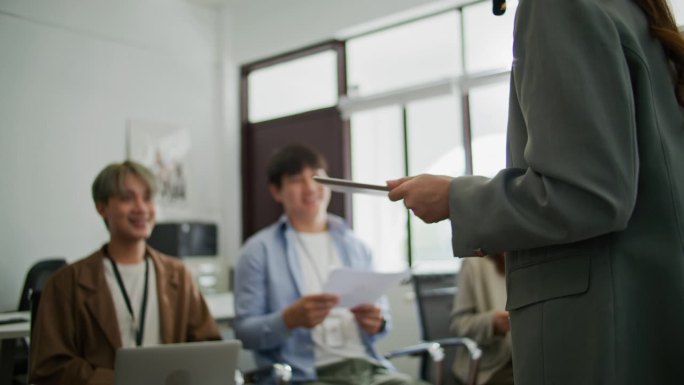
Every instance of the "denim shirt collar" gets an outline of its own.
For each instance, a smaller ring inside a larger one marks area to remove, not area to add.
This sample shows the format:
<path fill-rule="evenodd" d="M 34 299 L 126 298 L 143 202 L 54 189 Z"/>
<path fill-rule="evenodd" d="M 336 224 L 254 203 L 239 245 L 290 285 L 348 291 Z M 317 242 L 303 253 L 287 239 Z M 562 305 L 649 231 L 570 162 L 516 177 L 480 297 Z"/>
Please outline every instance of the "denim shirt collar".
<path fill-rule="evenodd" d="M 296 245 L 295 230 L 286 214 L 283 214 L 278 221 L 278 229 L 283 238 L 288 266 L 299 295 L 303 296 L 303 279 L 301 270 L 300 259 L 296 250 Z M 328 226 L 327 230 L 332 238 L 333 244 L 343 266 L 348 267 L 352 267 L 352 261 L 346 247 L 343 247 L 345 234 L 349 229 L 343 219 L 333 214 L 328 214 L 327 222 Z"/>

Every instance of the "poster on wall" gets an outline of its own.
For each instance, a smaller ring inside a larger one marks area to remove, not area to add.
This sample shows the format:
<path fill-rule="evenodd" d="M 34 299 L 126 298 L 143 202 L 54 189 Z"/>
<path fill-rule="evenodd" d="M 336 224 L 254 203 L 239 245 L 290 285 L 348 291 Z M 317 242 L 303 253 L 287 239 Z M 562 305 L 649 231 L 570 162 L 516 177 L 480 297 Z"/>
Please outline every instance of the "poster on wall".
<path fill-rule="evenodd" d="M 129 120 L 127 130 L 127 157 L 148 167 L 156 176 L 158 185 L 157 204 L 159 212 L 158 218 L 183 214 L 187 210 L 188 196 L 188 188 L 187 161 L 190 148 L 190 139 L 188 131 L 174 124 L 137 120 Z"/>

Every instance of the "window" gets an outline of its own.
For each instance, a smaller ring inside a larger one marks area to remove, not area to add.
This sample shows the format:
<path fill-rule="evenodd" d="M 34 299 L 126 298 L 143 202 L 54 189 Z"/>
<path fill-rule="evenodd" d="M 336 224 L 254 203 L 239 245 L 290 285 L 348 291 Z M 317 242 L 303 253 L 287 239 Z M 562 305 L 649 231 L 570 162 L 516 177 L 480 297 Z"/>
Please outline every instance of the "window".
<path fill-rule="evenodd" d="M 322 52 L 255 70 L 248 75 L 248 107 L 249 122 L 258 122 L 295 114 L 301 112 L 333 106 L 337 103 L 338 96 L 337 81 L 337 53 L 331 49 Z"/>
<path fill-rule="evenodd" d="M 455 76 L 461 73 L 459 19 L 457 11 L 452 11 L 443 14 L 348 40 L 347 49 L 348 90 L 350 95 L 359 96 L 371 95 L 386 91 Z"/>
<path fill-rule="evenodd" d="M 467 73 L 471 73 L 502 68 L 510 68 L 512 60 L 514 14 L 517 6 L 517 1 L 507 0 L 507 12 L 503 16 L 493 17 L 491 9 L 491 1 L 486 1 L 474 4 L 464 8 L 463 12 L 464 26 L 464 40 L 465 44 L 464 55 Z"/>
<path fill-rule="evenodd" d="M 400 108 L 395 105 L 354 114 L 351 121 L 352 175 L 355 180 L 383 185 L 388 178 L 404 176 L 404 163 L 402 113 Z M 407 212 L 403 205 L 391 202 L 384 197 L 353 194 L 352 199 L 354 232 L 371 248 L 375 257 L 376 268 L 381 271 L 392 271 L 404 269 L 408 266 L 407 253 Z"/>
<path fill-rule="evenodd" d="M 458 176 L 466 174 L 466 159 L 463 142 L 462 130 L 457 129 L 461 126 L 462 119 L 460 98 L 453 95 L 441 96 L 411 103 L 406 106 L 407 116 L 407 131 L 408 175 L 414 175 L 424 173 Z M 451 249 L 451 229 L 448 221 L 428 225 L 416 217 L 412 217 L 409 226 L 412 239 L 410 243 L 410 254 L 413 265 L 419 268 L 440 261 L 453 261 L 453 253 Z"/>
<path fill-rule="evenodd" d="M 475 173 L 490 176 L 505 166 L 505 138 L 514 15 L 517 1 L 509 0 L 507 13 L 502 18 L 491 15 L 491 1 L 477 1 L 332 43 L 337 49 L 328 48 L 297 54 L 285 60 L 281 57 L 252 64 L 243 76 L 248 100 L 244 100 L 243 135 L 253 141 L 269 141 L 281 128 L 299 125 L 289 124 L 291 117 L 336 106 L 349 123 L 349 143 L 345 142 L 345 122 L 340 120 L 341 140 L 331 140 L 334 146 L 352 151 L 348 160 L 342 153 L 341 176 L 349 176 L 360 182 L 383 184 L 388 179 L 423 173 L 457 176 Z M 448 221 L 427 225 L 406 211 L 404 206 L 379 197 L 354 194 L 351 198 L 354 231 L 372 248 L 378 269 L 385 271 L 404 269 L 409 266 L 422 270 L 438 269 L 445 271 L 458 269 L 461 260 L 452 257 L 450 225 Z M 309 135 L 328 135 L 318 130 L 317 116 L 312 116 Z"/>
<path fill-rule="evenodd" d="M 509 71 L 512 58 L 513 19 L 517 3 L 509 0 L 505 17 L 492 16 L 490 1 L 485 1 L 349 40 L 347 46 L 349 96 L 341 101 L 341 107 L 351 118 L 352 177 L 357 180 L 378 183 L 397 176 L 427 173 L 457 176 L 473 173 L 490 176 L 505 166 L 505 137 L 508 108 Z M 355 231 L 370 245 L 382 268 L 393 270 L 405 266 L 407 260 L 416 270 L 457 269 L 461 261 L 452 257 L 451 229 L 448 221 L 427 225 L 418 218 L 408 214 L 401 204 L 391 206 L 375 197 L 355 195 L 353 199 Z"/>
<path fill-rule="evenodd" d="M 465 156 L 462 131 L 453 128 L 461 126 L 462 119 L 460 98 L 454 95 L 447 95 L 439 97 L 421 100 L 407 104 L 408 152 L 409 166 L 407 172 L 411 175 L 422 173 L 443 174 L 457 176 L 466 174 Z"/>
<path fill-rule="evenodd" d="M 470 92 L 471 138 L 473 174 L 492 177 L 506 165 L 506 133 L 508 113 L 508 105 L 509 83 L 498 83 L 489 85 L 472 88 Z"/>
<path fill-rule="evenodd" d="M 670 0 L 669 3 L 674 14 L 675 19 L 677 23 L 680 26 L 680 30 L 684 29 L 684 3 L 681 1 L 676 1 Z"/>
<path fill-rule="evenodd" d="M 350 176 L 349 145 L 349 129 L 336 106 L 339 92 L 343 93 L 345 89 L 343 60 L 344 54 L 344 43 L 339 41 L 329 41 L 243 65 L 240 72 L 241 98 L 240 118 L 241 122 L 242 174 L 242 234 L 244 239 L 277 220 L 283 212 L 281 206 L 271 198 L 266 177 L 268 162 L 276 150 L 288 144 L 298 143 L 310 146 L 321 152 L 327 159 L 329 175 L 345 179 Z M 351 198 L 335 193 L 331 198 L 329 212 L 345 218 L 351 215 Z"/>

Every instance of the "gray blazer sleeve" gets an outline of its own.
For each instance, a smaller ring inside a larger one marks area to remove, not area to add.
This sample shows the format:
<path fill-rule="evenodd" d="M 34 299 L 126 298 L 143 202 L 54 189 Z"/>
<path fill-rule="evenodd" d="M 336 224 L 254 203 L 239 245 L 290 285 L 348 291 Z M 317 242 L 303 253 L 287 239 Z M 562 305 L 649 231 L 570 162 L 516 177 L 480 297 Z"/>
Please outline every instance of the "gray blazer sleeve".
<path fill-rule="evenodd" d="M 500 172 L 492 179 L 470 176 L 456 178 L 451 184 L 449 193 L 454 255 L 468 256 L 479 247 L 488 252 L 525 249 L 572 242 L 623 229 L 629 220 L 636 201 L 639 161 L 637 154 L 633 96 L 628 68 L 614 23 L 596 4 L 587 0 L 521 1 L 517 14 L 510 96 L 508 138 L 508 168 Z"/>

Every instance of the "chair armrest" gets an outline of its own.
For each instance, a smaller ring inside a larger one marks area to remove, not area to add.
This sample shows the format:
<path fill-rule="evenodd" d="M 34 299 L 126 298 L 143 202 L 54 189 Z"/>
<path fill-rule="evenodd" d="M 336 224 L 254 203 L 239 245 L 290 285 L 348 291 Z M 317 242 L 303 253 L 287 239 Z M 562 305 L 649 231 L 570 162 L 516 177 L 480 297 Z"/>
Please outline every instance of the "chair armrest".
<path fill-rule="evenodd" d="M 463 337 L 455 337 L 453 338 L 444 338 L 435 341 L 443 347 L 460 346 L 464 346 L 468 352 L 470 359 L 469 371 L 468 374 L 466 384 L 471 385 L 477 384 L 477 379 L 480 361 L 482 355 L 482 351 L 477 344 L 477 343 L 469 338 Z"/>
<path fill-rule="evenodd" d="M 393 351 L 384 356 L 388 359 L 404 356 L 412 356 L 421 355 L 426 353 L 430 355 L 435 365 L 435 373 L 436 383 L 441 383 L 441 367 L 444 356 L 444 348 L 459 346 L 464 346 L 468 352 L 470 359 L 470 364 L 467 384 L 476 384 L 480 360 L 482 352 L 478 346 L 473 340 L 464 337 L 458 338 L 445 338 L 432 341 L 423 342 Z"/>
<path fill-rule="evenodd" d="M 271 378 L 275 379 L 277 384 L 280 385 L 289 384 L 292 377 L 292 370 L 289 365 L 277 363 L 269 366 L 258 368 L 242 372 L 244 384 L 257 384 L 264 380 L 264 379 Z"/>
<path fill-rule="evenodd" d="M 468 351 L 471 360 L 479 360 L 481 358 L 482 352 L 476 342 L 469 338 L 465 337 L 454 337 L 448 338 L 438 339 L 432 342 L 438 343 L 444 348 L 455 346 L 464 346 Z"/>
<path fill-rule="evenodd" d="M 414 356 L 421 355 L 425 353 L 429 353 L 434 359 L 435 355 L 441 349 L 441 345 L 436 342 L 424 342 L 402 348 L 398 350 L 393 351 L 385 355 L 385 358 L 392 359 L 396 357 L 407 356 Z"/>

